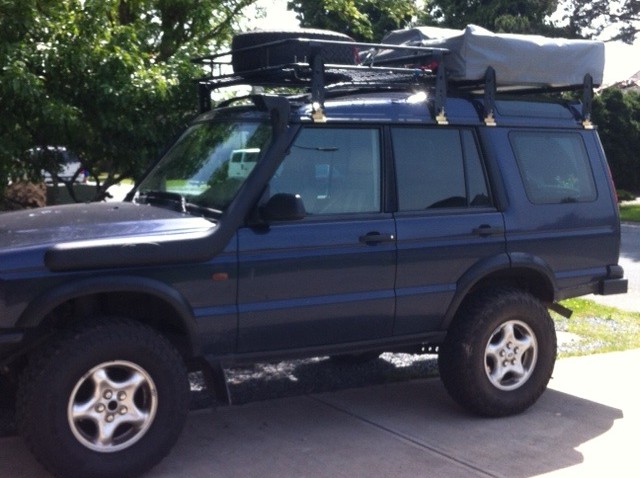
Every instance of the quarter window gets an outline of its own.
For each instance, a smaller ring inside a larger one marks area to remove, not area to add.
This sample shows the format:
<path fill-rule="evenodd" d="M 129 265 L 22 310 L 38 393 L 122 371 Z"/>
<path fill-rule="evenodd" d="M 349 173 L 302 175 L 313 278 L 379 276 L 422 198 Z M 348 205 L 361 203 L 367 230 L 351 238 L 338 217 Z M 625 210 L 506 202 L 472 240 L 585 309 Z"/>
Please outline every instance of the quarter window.
<path fill-rule="evenodd" d="M 304 128 L 297 137 L 288 154 L 270 182 L 270 194 L 283 193 L 300 194 L 308 215 L 380 212 L 380 137 L 378 129 L 358 128 Z"/>
<path fill-rule="evenodd" d="M 439 208 L 462 208 L 491 206 L 484 170 L 473 134 L 470 130 L 412 128 L 394 128 L 392 134 L 398 189 L 398 211 L 415 211 Z"/>
<path fill-rule="evenodd" d="M 581 135 L 574 133 L 527 132 L 515 132 L 510 135 L 510 139 L 525 188 L 528 199 L 535 204 L 551 204 L 573 202 L 585 202 L 594 201 L 597 197 L 595 185 L 586 150 Z"/>

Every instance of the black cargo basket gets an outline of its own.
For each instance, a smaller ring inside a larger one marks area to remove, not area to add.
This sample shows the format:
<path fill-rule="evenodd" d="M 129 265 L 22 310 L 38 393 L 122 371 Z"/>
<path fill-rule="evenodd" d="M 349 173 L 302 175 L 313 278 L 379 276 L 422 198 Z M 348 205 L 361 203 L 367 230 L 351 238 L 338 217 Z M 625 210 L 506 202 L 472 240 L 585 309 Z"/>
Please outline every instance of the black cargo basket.
<path fill-rule="evenodd" d="M 286 96 L 304 95 L 312 105 L 314 120 L 322 120 L 325 98 L 329 95 L 338 95 L 356 91 L 425 91 L 430 88 L 435 118 L 440 123 L 446 124 L 445 106 L 448 89 L 467 94 L 484 95 L 484 115 L 486 124 L 493 125 L 496 95 L 503 92 L 511 95 L 548 93 L 583 89 L 582 121 L 585 127 L 591 127 L 590 118 L 593 84 L 590 75 L 586 75 L 583 84 L 548 87 L 537 87 L 529 85 L 511 85 L 498 88 L 494 69 L 488 66 L 484 78 L 477 80 L 452 80 L 447 78 L 444 57 L 451 52 L 443 48 L 355 42 L 345 35 L 321 30 L 305 30 L 289 32 L 251 32 L 234 36 L 232 51 L 194 58 L 193 62 L 208 67 L 209 74 L 197 80 L 200 113 L 212 109 L 211 91 L 242 85 L 270 88 Z M 377 63 L 377 56 L 393 59 Z M 390 51 L 394 55 L 379 55 Z"/>

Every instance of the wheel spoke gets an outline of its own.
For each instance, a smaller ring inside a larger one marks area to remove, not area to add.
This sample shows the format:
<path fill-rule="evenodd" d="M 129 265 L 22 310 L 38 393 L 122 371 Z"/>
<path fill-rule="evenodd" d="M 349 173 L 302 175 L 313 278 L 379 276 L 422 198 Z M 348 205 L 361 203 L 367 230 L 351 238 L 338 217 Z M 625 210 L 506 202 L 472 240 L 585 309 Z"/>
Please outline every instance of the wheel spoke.
<path fill-rule="evenodd" d="M 488 373 L 491 380 L 496 383 L 500 383 L 504 377 L 507 372 L 506 367 L 503 367 L 502 362 L 498 361 L 495 362 L 493 367 L 488 367 Z"/>
<path fill-rule="evenodd" d="M 72 415 L 74 420 L 85 419 L 90 419 L 94 421 L 98 420 L 98 415 L 96 412 L 96 407 L 98 404 L 100 399 L 100 395 L 97 388 L 94 388 L 94 392 L 91 397 L 87 400 L 82 402 L 74 402 L 72 406 Z"/>
<path fill-rule="evenodd" d="M 96 410 L 98 400 L 90 400 L 92 401 L 76 404 L 74 404 L 72 410 L 72 418 L 75 420 L 81 420 L 88 419 L 97 422 L 100 420 L 100 414 Z"/>
<path fill-rule="evenodd" d="M 99 446 L 107 448 L 113 446 L 113 437 L 117 427 L 120 424 L 114 420 L 113 422 L 109 423 L 103 420 L 98 423 L 98 433 L 95 442 Z"/>
<path fill-rule="evenodd" d="M 143 375 L 136 371 L 134 371 L 126 381 L 118 383 L 118 389 L 123 391 L 127 393 L 127 396 L 133 397 L 140 386 L 144 385 L 148 385 L 148 381 Z"/>
<path fill-rule="evenodd" d="M 520 350 L 520 355 L 522 355 L 534 345 L 533 338 L 529 335 L 525 335 L 521 337 L 516 339 L 515 338 L 517 346 Z"/>
<path fill-rule="evenodd" d="M 128 423 L 132 425 L 136 428 L 139 428 L 145 424 L 149 418 L 149 414 L 146 412 L 139 409 L 134 405 L 132 408 L 128 409 L 127 415 L 122 415 L 120 419 L 120 423 Z"/>

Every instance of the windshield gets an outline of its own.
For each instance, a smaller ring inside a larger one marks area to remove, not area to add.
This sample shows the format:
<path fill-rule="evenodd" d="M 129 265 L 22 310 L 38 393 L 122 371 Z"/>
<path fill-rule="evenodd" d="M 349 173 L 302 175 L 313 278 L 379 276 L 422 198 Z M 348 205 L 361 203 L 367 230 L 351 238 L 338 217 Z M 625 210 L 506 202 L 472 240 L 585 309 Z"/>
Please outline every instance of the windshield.
<path fill-rule="evenodd" d="M 138 187 L 134 201 L 156 204 L 181 203 L 180 209 L 190 212 L 194 208 L 205 208 L 217 211 L 224 211 L 265 151 L 271 139 L 271 125 L 267 122 L 240 122 L 227 121 L 200 123 L 191 126 L 180 138 Z"/>

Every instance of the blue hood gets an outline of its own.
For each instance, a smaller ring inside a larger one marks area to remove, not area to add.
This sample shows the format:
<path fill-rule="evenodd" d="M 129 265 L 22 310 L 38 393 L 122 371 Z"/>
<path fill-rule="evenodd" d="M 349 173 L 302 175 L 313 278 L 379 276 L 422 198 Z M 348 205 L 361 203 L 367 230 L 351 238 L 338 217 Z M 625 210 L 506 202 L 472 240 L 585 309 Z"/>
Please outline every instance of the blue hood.
<path fill-rule="evenodd" d="M 202 232 L 215 227 L 213 223 L 205 219 L 153 206 L 128 203 L 88 203 L 59 206 L 5 213 L 0 214 L 0 252 L 11 250 L 38 247 L 47 247 L 55 244 L 106 238 L 116 238 Z"/>

